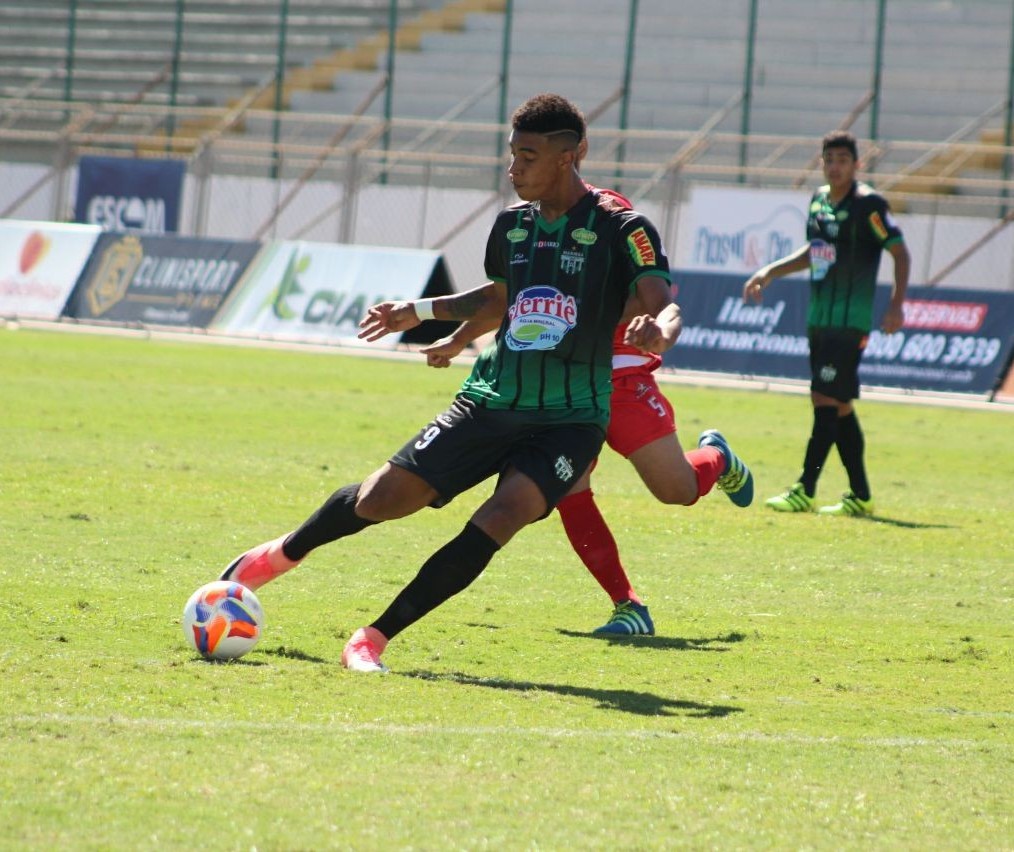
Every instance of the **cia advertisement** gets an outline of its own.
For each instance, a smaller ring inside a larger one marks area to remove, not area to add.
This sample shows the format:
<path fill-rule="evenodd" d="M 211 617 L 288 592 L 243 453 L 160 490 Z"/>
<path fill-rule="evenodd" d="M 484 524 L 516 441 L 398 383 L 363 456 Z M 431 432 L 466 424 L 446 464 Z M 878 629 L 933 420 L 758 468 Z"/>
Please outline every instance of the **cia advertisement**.
<path fill-rule="evenodd" d="M 368 307 L 384 300 L 403 300 L 448 294 L 452 291 L 442 256 L 434 251 L 285 241 L 267 244 L 213 324 L 212 329 L 222 332 L 257 335 L 312 342 L 338 341 L 357 342 L 358 325 Z M 371 345 L 393 347 L 400 341 L 398 335 L 390 335 Z M 420 329 L 430 327 L 435 339 L 447 331 L 434 332 L 448 323 L 423 323 Z M 410 342 L 420 342 L 423 338 L 414 335 Z"/>

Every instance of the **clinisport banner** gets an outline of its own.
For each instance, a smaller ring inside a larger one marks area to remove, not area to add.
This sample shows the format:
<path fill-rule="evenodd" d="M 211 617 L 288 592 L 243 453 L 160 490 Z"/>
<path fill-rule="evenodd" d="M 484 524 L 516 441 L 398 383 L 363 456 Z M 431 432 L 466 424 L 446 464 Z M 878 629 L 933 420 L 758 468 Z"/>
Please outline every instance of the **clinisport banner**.
<path fill-rule="evenodd" d="M 65 316 L 80 319 L 150 325 L 206 327 L 224 302 L 227 296 L 260 248 L 258 242 L 191 238 L 172 235 L 160 236 L 104 234 L 99 240 L 65 309 Z"/>
<path fill-rule="evenodd" d="M 1014 293 L 910 286 L 906 295 L 904 327 L 894 335 L 872 331 L 860 368 L 860 379 L 866 385 L 947 392 L 987 394 L 997 388 L 1014 346 Z M 810 286 L 805 279 L 784 279 L 767 288 L 761 305 L 742 302 L 743 276 L 685 272 L 673 272 L 683 316 L 683 331 L 675 347 L 665 355 L 665 365 L 672 368 L 778 378 L 809 379 L 806 315 Z M 889 302 L 890 286 L 878 286 L 873 316 L 880 317 Z"/>
<path fill-rule="evenodd" d="M 104 231 L 154 234 L 174 233 L 178 230 L 179 212 L 185 166 L 183 160 L 85 156 L 80 158 L 75 208 L 75 221 L 99 225 Z"/>
<path fill-rule="evenodd" d="M 357 342 L 358 325 L 368 307 L 382 301 L 446 295 L 453 291 L 442 256 L 436 251 L 289 241 L 266 244 L 210 327 L 217 331 L 314 342 Z M 422 342 L 436 339 L 455 327 L 454 323 L 430 321 L 404 335 L 390 335 L 371 345 L 392 347 L 401 342 Z"/>
<path fill-rule="evenodd" d="M 19 317 L 50 320 L 58 318 L 101 232 L 97 226 L 11 220 L 1 220 L 0 225 L 0 316 Z"/>

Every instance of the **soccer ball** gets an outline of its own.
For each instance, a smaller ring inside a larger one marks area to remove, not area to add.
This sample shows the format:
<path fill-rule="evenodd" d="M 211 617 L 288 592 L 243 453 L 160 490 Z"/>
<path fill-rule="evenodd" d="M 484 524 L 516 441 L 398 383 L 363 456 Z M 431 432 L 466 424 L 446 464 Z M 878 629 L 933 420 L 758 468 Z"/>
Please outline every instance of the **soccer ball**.
<path fill-rule="evenodd" d="M 183 610 L 182 629 L 189 644 L 207 659 L 222 660 L 235 659 L 249 652 L 259 641 L 264 625 L 263 608 L 253 591 L 236 582 L 217 580 L 199 587 L 188 600 Z"/>

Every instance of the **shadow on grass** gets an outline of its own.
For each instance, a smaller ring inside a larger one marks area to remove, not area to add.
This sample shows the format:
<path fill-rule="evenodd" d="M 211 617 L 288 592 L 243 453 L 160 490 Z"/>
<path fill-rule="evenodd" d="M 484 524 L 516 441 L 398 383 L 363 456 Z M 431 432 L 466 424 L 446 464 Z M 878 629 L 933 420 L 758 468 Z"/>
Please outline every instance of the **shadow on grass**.
<path fill-rule="evenodd" d="M 333 661 L 308 654 L 297 649 L 279 646 L 276 648 L 263 649 L 262 653 L 272 656 L 283 658 L 315 663 L 329 663 Z"/>
<path fill-rule="evenodd" d="M 874 515 L 855 519 L 865 522 L 882 524 L 909 529 L 952 529 L 957 528 L 953 525 L 945 524 L 922 523 L 907 521 Z"/>
<path fill-rule="evenodd" d="M 261 667 L 270 664 L 266 661 L 250 659 L 246 657 L 239 659 L 220 659 L 207 658 L 198 656 L 196 659 L 197 662 L 213 666 L 228 666 Z"/>
<path fill-rule="evenodd" d="M 660 696 L 653 693 L 622 689 L 599 689 L 595 688 L 476 677 L 462 673 L 438 673 L 416 670 L 397 673 L 402 676 L 434 681 L 449 681 L 467 686 L 476 686 L 507 691 L 522 692 L 540 691 L 559 695 L 589 699 L 595 702 L 598 708 L 648 716 L 679 716 L 691 718 L 721 718 L 731 714 L 743 712 L 743 708 L 727 705 L 708 704 Z"/>
<path fill-rule="evenodd" d="M 656 650 L 727 652 L 730 648 L 721 646 L 746 640 L 746 635 L 738 632 L 732 632 L 723 636 L 708 638 L 690 638 L 657 636 L 601 634 L 558 629 L 559 634 L 573 638 L 592 639 L 609 643 L 633 646 Z"/>

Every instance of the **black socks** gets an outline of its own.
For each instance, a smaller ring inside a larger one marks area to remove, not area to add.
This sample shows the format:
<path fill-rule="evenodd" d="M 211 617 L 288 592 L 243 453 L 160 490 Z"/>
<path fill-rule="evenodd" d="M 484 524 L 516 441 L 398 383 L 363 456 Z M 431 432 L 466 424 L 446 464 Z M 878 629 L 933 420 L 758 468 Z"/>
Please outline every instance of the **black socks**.
<path fill-rule="evenodd" d="M 817 481 L 831 448 L 836 442 L 838 430 L 838 411 L 836 406 L 819 406 L 814 409 L 814 421 L 804 460 L 803 472 L 800 478 L 807 496 L 812 498 L 815 494 Z"/>
<path fill-rule="evenodd" d="M 871 495 L 864 465 L 864 437 L 854 411 L 845 417 L 839 418 L 836 442 L 838 453 L 849 479 L 850 488 L 854 495 L 861 500 L 869 500 Z"/>
<path fill-rule="evenodd" d="M 425 562 L 414 579 L 402 590 L 384 613 L 371 626 L 390 639 L 473 582 L 482 572 L 499 548 L 498 544 L 477 526 L 470 521 L 458 536 L 447 543 Z"/>
<path fill-rule="evenodd" d="M 364 519 L 355 514 L 355 504 L 361 483 L 356 483 L 342 488 L 332 494 L 318 510 L 287 538 L 282 547 L 283 555 L 294 561 L 302 560 L 311 551 L 324 544 L 358 532 L 376 522 Z"/>

